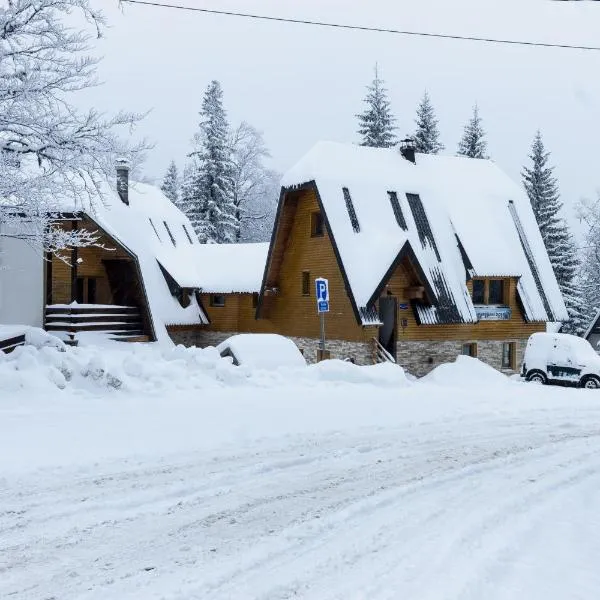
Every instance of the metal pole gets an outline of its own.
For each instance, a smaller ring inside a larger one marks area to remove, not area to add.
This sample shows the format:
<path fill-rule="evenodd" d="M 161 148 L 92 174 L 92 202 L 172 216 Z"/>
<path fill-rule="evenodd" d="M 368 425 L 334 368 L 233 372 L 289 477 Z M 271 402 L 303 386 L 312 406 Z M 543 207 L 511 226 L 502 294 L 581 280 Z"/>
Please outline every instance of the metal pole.
<path fill-rule="evenodd" d="M 320 316 L 320 328 L 321 336 L 320 345 L 322 353 L 324 354 L 325 350 L 325 313 L 321 311 Z"/>

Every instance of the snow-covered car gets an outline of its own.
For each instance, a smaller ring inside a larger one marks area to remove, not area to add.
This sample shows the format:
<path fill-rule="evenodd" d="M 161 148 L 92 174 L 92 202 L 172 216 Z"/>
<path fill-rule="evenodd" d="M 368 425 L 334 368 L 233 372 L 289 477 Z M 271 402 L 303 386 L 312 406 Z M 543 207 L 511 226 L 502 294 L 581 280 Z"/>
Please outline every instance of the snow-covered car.
<path fill-rule="evenodd" d="M 529 338 L 526 348 L 521 371 L 521 375 L 528 381 L 545 384 L 565 384 L 595 389 L 600 387 L 600 357 L 586 339 L 571 335 L 556 333 L 535 333 Z"/>
<path fill-rule="evenodd" d="M 229 338 L 216 347 L 222 357 L 231 357 L 233 364 L 237 366 L 244 365 L 254 368 L 265 369 L 272 369 L 282 367 L 297 367 L 306 366 L 306 361 L 296 345 L 293 341 L 283 336 L 275 334 L 238 334 Z"/>

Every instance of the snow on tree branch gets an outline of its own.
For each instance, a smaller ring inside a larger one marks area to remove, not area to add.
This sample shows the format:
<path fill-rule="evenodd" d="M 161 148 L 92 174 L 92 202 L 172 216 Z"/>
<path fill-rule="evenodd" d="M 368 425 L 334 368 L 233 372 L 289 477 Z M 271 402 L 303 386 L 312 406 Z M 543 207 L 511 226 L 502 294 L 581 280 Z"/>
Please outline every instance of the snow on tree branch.
<path fill-rule="evenodd" d="M 81 113 L 71 103 L 72 94 L 97 84 L 96 74 L 97 60 L 86 54 L 92 37 L 100 37 L 106 23 L 102 12 L 91 7 L 89 0 L 8 0 L 7 7 L 0 10 L 0 222 L 36 221 L 37 242 L 46 250 L 57 251 L 61 245 L 90 245 L 94 239 L 82 231 L 66 236 L 47 233 L 55 230 L 49 213 L 59 200 L 62 205 L 69 203 L 74 209 L 93 208 L 94 201 L 102 200 L 102 183 L 112 175 L 114 157 L 124 154 L 135 161 L 141 157 L 146 144 L 127 147 L 116 134 L 118 129 L 134 127 L 141 115 L 124 112 L 108 117 L 95 110 Z M 78 30 L 66 25 L 63 21 L 74 13 L 84 18 L 88 29 Z M 31 230 L 23 235 L 30 240 Z"/>

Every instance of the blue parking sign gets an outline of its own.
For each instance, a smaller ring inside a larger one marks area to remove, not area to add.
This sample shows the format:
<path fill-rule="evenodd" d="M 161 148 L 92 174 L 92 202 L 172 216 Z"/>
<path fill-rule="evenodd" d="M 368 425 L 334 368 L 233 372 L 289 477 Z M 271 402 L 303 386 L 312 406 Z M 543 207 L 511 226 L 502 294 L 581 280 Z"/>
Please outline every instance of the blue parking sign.
<path fill-rule="evenodd" d="M 329 312 L 329 299 L 328 280 L 323 278 L 317 278 L 315 281 L 316 291 L 317 307 L 319 313 Z"/>

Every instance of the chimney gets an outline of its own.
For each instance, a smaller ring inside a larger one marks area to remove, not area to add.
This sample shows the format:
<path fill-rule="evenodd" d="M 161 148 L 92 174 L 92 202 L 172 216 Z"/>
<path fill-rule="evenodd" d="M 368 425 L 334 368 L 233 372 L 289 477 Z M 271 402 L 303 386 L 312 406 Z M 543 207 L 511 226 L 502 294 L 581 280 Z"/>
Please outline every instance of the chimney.
<path fill-rule="evenodd" d="M 400 151 L 403 157 L 407 160 L 416 165 L 415 148 L 415 142 L 413 138 L 407 138 L 400 141 Z"/>
<path fill-rule="evenodd" d="M 128 195 L 129 187 L 129 176 L 130 164 L 128 160 L 124 158 L 120 158 L 116 160 L 117 188 L 121 201 L 125 204 L 129 206 L 129 199 Z"/>

